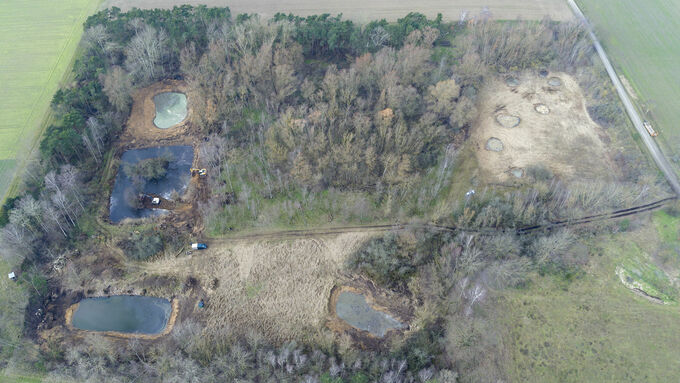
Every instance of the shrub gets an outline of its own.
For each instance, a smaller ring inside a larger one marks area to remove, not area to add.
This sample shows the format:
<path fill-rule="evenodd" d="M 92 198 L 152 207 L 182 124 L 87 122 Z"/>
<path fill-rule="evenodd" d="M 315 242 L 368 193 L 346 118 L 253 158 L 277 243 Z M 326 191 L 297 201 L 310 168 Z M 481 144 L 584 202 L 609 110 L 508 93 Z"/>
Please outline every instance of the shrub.
<path fill-rule="evenodd" d="M 133 260 L 146 260 L 160 252 L 163 248 L 163 241 L 161 235 L 151 230 L 140 232 L 134 232 L 128 240 L 121 241 L 118 245 L 124 252 L 127 257 Z"/>
<path fill-rule="evenodd" d="M 534 165 L 527 167 L 527 174 L 535 180 L 538 181 L 546 181 L 551 179 L 555 176 L 552 171 L 543 165 Z"/>
<path fill-rule="evenodd" d="M 141 186 L 145 182 L 156 182 L 164 179 L 167 175 L 167 171 L 172 158 L 170 155 L 163 155 L 163 156 L 142 160 L 135 164 L 126 164 L 124 170 L 126 174 L 137 186 Z"/>

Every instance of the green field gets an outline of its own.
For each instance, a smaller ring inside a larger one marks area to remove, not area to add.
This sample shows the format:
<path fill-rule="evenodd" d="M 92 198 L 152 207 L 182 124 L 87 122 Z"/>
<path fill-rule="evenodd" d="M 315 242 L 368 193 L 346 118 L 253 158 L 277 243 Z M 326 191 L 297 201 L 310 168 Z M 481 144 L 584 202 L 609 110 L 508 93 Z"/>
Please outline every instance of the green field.
<path fill-rule="evenodd" d="M 30 0 L 2 0 L 0 4 L 0 83 L 2 87 L 0 94 L 0 200 L 4 199 L 5 194 L 12 183 L 16 169 L 21 167 L 34 145 L 45 120 L 49 117 L 49 106 L 52 96 L 70 65 L 82 33 L 82 24 L 87 16 L 95 12 L 100 0 Z"/>
<path fill-rule="evenodd" d="M 680 219 L 658 211 L 649 222 L 634 230 L 614 235 L 604 235 L 591 242 L 591 256 L 584 275 L 571 282 L 552 276 L 536 277 L 529 288 L 510 291 L 503 295 L 501 311 L 508 357 L 507 363 L 510 381 L 537 382 L 674 382 L 680 374 L 680 361 L 677 357 L 678 344 L 680 344 L 680 311 L 677 302 L 677 292 L 670 279 L 659 266 L 666 270 L 678 270 L 678 257 L 677 248 Z M 618 266 L 626 267 L 643 277 L 640 281 L 648 283 L 672 295 L 676 300 L 666 305 L 654 303 L 634 293 L 623 285 L 615 271 Z"/>
<path fill-rule="evenodd" d="M 676 106 L 680 97 L 680 72 L 677 67 L 680 62 L 680 2 L 673 0 L 576 0 L 584 13 L 592 23 L 617 72 L 628 80 L 637 96 L 636 104 L 643 117 L 651 121 L 660 133 L 657 139 L 661 145 L 662 149 L 680 174 L 680 109 Z"/>

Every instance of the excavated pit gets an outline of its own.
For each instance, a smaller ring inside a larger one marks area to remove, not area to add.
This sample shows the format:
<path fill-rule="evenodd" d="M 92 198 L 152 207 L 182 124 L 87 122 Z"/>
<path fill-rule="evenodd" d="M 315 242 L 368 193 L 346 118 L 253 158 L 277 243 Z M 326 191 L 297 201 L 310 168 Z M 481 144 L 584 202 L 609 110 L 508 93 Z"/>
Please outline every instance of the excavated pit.
<path fill-rule="evenodd" d="M 187 115 L 187 99 L 186 94 L 174 92 L 166 92 L 155 95 L 153 98 L 156 114 L 153 122 L 155 126 L 161 129 L 168 129 L 184 121 Z"/>
<path fill-rule="evenodd" d="M 498 124 L 506 128 L 513 128 L 519 125 L 521 120 L 518 116 L 515 116 L 507 114 L 498 114 L 495 118 Z"/>

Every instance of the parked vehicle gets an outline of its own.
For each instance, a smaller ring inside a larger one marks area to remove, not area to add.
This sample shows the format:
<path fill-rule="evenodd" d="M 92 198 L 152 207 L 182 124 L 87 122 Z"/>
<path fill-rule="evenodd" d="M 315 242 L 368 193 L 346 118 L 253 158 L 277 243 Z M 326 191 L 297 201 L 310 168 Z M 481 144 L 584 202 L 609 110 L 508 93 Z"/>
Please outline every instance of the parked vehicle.
<path fill-rule="evenodd" d="M 207 249 L 207 245 L 202 243 L 193 243 L 191 246 L 193 250 L 200 250 Z"/>
<path fill-rule="evenodd" d="M 650 136 L 654 137 L 658 136 L 658 132 L 657 132 L 653 129 L 651 125 L 648 121 L 644 121 L 643 124 L 643 125 L 646 129 L 650 135 Z"/>

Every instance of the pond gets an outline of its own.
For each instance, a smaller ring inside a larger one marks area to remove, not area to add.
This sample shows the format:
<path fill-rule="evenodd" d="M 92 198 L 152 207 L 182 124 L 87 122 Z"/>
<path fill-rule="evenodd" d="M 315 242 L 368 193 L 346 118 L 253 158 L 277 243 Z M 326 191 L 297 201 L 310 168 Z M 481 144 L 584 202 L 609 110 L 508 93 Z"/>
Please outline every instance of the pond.
<path fill-rule="evenodd" d="M 406 326 L 388 314 L 374 309 L 367 303 L 366 299 L 363 295 L 346 291 L 344 291 L 339 294 L 336 305 L 336 312 L 338 317 L 354 327 L 368 332 L 375 336 L 382 337 L 391 329 L 398 329 L 405 328 Z"/>
<path fill-rule="evenodd" d="M 143 296 L 112 296 L 99 298 L 88 298 L 81 301 L 73 314 L 71 323 L 75 328 L 93 331 L 111 331 L 127 333 L 148 334 L 159 334 L 164 330 L 168 322 L 172 309 L 171 303 L 167 299 Z"/>
<path fill-rule="evenodd" d="M 168 146 L 166 147 L 156 147 L 141 149 L 129 150 L 123 153 L 110 200 L 110 220 L 117 223 L 126 218 L 141 218 L 160 215 L 167 211 L 156 209 L 138 209 L 135 204 L 138 194 L 143 193 L 157 194 L 169 200 L 172 192 L 177 191 L 181 196 L 188 187 L 190 180 L 190 171 L 194 154 L 192 146 Z M 134 183 L 124 170 L 126 165 L 133 165 L 143 160 L 165 156 L 170 160 L 165 177 L 157 181 L 147 181 L 142 185 Z"/>
<path fill-rule="evenodd" d="M 187 115 L 187 99 L 185 94 L 173 92 L 166 92 L 155 95 L 153 98 L 156 114 L 154 120 L 154 124 L 161 129 L 167 129 L 183 121 Z"/>

